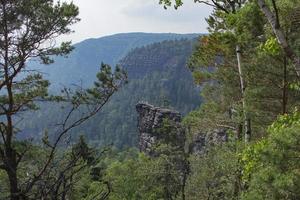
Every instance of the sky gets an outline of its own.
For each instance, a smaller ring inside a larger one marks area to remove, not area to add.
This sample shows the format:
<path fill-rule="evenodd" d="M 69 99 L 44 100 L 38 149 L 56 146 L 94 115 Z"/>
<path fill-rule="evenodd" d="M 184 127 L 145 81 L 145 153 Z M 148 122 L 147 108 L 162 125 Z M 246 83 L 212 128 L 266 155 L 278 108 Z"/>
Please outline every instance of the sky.
<path fill-rule="evenodd" d="M 206 33 L 207 24 L 205 20 L 209 15 L 211 11 L 211 8 L 202 4 L 195 4 L 193 0 L 184 0 L 184 6 L 176 10 L 172 8 L 165 10 L 162 5 L 157 4 L 159 0 L 72 0 L 79 8 L 81 21 L 71 27 L 75 32 L 70 35 L 60 38 L 60 40 L 72 40 L 73 44 L 89 38 L 98 38 L 103 36 L 115 34 L 119 33 L 136 32 L 167 33 Z"/>

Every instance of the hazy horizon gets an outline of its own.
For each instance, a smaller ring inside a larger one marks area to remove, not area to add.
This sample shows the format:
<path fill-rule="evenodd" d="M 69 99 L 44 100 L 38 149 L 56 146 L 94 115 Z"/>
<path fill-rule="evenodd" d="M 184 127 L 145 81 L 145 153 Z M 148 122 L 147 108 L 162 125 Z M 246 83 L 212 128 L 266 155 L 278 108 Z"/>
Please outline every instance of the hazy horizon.
<path fill-rule="evenodd" d="M 108 0 L 73 0 L 74 4 L 78 6 L 80 11 L 79 17 L 81 18 L 81 21 L 71 27 L 75 32 L 67 36 L 60 37 L 59 41 L 66 40 L 72 40 L 73 43 L 77 43 L 90 38 L 96 38 L 123 33 L 134 33 L 138 32 L 147 33 L 175 33 L 179 34 L 202 33 L 207 33 L 207 25 L 205 18 L 209 16 L 211 8 L 203 4 L 195 3 L 191 0 L 185 2 L 184 6 L 176 10 L 172 8 L 165 10 L 162 5 L 159 5 L 158 0 L 131 0 Z"/>

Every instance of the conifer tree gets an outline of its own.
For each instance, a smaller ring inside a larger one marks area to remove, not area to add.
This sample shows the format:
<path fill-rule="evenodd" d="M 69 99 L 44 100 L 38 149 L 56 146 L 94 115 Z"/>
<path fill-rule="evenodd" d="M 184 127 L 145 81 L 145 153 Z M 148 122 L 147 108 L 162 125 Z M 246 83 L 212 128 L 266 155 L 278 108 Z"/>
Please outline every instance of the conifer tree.
<path fill-rule="evenodd" d="M 61 96 L 53 96 L 49 95 L 47 89 L 50 83 L 42 77 L 40 73 L 30 70 L 30 65 L 34 60 L 38 60 L 44 64 L 49 64 L 53 62 L 53 56 L 66 55 L 72 50 L 71 42 L 65 42 L 58 46 L 55 41 L 58 36 L 72 32 L 69 26 L 79 21 L 78 17 L 78 8 L 72 3 L 62 3 L 51 0 L 0 0 L 0 120 L 0 131 L 1 135 L 0 144 L 0 172 L 4 171 L 8 179 L 9 187 L 9 191 L 6 198 L 13 200 L 34 199 L 34 194 L 41 190 L 45 191 L 43 198 L 49 197 L 50 191 L 44 189 L 42 183 L 48 181 L 51 170 L 55 170 L 52 163 L 56 162 L 57 149 L 63 139 L 69 131 L 75 127 L 80 125 L 98 112 L 123 82 L 125 75 L 122 70 L 118 67 L 114 73 L 110 66 L 103 64 L 97 76 L 98 80 L 93 88 L 87 90 L 80 88 L 73 91 L 66 88 Z M 67 105 L 69 111 L 63 122 L 56 127 L 56 134 L 54 139 L 49 139 L 47 133 L 43 139 L 44 148 L 39 159 L 31 157 L 34 146 L 30 141 L 17 140 L 17 135 L 22 133 L 18 126 L 18 120 L 22 119 L 22 114 L 26 112 L 32 112 L 39 108 L 37 103 L 45 101 L 64 101 Z M 33 159 L 37 161 L 35 164 L 27 165 L 25 171 L 21 170 L 23 165 Z M 75 112 L 83 112 L 79 118 L 73 116 Z M 55 181 L 53 187 L 58 185 L 62 181 Z M 51 199 L 58 199 L 60 196 L 55 196 Z M 65 193 L 60 191 L 58 195 L 63 195 Z M 55 167 L 59 167 L 58 162 Z"/>

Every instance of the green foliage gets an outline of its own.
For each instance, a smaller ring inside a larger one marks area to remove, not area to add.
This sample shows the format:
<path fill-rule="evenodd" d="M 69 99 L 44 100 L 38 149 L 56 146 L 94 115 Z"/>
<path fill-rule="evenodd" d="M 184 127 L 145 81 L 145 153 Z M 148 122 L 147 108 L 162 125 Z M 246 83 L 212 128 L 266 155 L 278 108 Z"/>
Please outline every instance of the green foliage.
<path fill-rule="evenodd" d="M 96 164 L 93 169 L 100 172 L 99 176 L 92 178 L 89 170 L 84 172 L 79 182 L 74 189 L 74 199 L 80 199 L 89 200 L 101 196 L 100 194 L 108 190 L 106 183 L 108 184 L 110 189 L 109 198 L 114 200 L 125 199 L 142 199 L 157 200 L 162 194 L 162 189 L 157 183 L 157 170 L 161 170 L 158 168 L 155 169 L 156 163 L 148 157 L 140 153 L 135 149 L 130 149 L 120 152 L 111 151 L 106 153 L 102 158 L 100 162 Z"/>
<path fill-rule="evenodd" d="M 166 10 L 167 8 L 167 7 L 171 6 L 173 2 L 171 1 L 173 0 L 159 0 L 159 4 L 162 4 L 163 5 Z M 174 4 L 174 8 L 176 9 L 181 6 L 183 5 L 183 4 L 182 0 L 175 0 Z"/>
<path fill-rule="evenodd" d="M 225 127 L 235 130 L 231 133 L 239 134 L 239 126 L 243 126 L 242 113 L 246 112 L 251 120 L 252 131 L 255 136 L 255 142 L 240 153 L 238 142 L 234 142 L 233 148 L 227 149 L 223 147 L 212 148 L 207 154 L 199 158 L 195 156 L 191 158 L 192 173 L 190 177 L 187 192 L 190 199 L 299 199 L 299 138 L 299 111 L 293 112 L 294 108 L 298 106 L 299 100 L 298 80 L 292 66 L 288 61 L 269 24 L 255 1 L 241 1 L 244 5 L 238 5 L 238 1 L 204 1 L 214 4 L 215 8 L 208 20 L 210 34 L 201 38 L 197 47 L 190 60 L 189 68 L 193 71 L 195 82 L 203 86 L 202 94 L 204 101 L 200 108 L 192 112 L 186 117 L 184 122 L 189 128 L 191 132 L 191 138 L 204 130 Z M 276 4 L 281 27 L 284 31 L 291 47 L 298 53 L 299 28 L 297 19 L 291 19 L 299 14 L 299 8 L 293 0 L 268 2 L 271 7 Z M 236 44 L 241 47 L 241 60 L 242 72 L 238 73 L 236 54 Z M 244 79 L 245 90 L 243 96 L 240 92 L 239 75 Z M 169 7 L 173 1 L 163 1 Z M 281 114 L 285 114 L 274 122 L 273 121 Z M 246 102 L 246 106 L 242 107 L 241 102 Z M 293 113 L 289 115 L 284 113 Z"/>
<path fill-rule="evenodd" d="M 247 112 L 251 119 L 251 127 L 255 138 L 253 143 L 242 152 L 234 148 L 230 148 L 223 151 L 221 147 L 212 150 L 206 155 L 200 158 L 195 156 L 191 158 L 192 173 L 189 180 L 187 195 L 192 199 L 299 199 L 299 164 L 298 160 L 299 154 L 299 113 L 292 110 L 299 105 L 298 81 L 292 66 L 284 55 L 267 21 L 255 1 L 249 1 L 234 10 L 230 9 L 233 4 L 220 8 L 216 7 L 208 20 L 210 35 L 199 38 L 199 43 L 190 60 L 189 67 L 193 71 L 195 82 L 203 86 L 202 94 L 204 101 L 200 108 L 192 112 L 185 118 L 184 122 L 191 132 L 190 140 L 203 131 L 220 127 L 224 127 L 235 130 L 231 133 L 238 134 L 242 125 L 242 112 Z M 293 49 L 297 51 L 299 35 L 295 37 L 297 26 L 290 16 L 296 16 L 297 10 L 294 0 L 289 1 L 275 1 L 278 7 L 280 22 Z M 244 96 L 240 95 L 240 88 L 235 49 L 237 43 L 241 48 L 243 77 L 245 82 L 245 91 Z M 246 101 L 246 109 L 242 110 L 241 101 Z M 218 3 L 235 2 L 239 1 L 213 1 Z M 286 114 L 273 122 L 281 113 L 292 113 Z M 225 169 L 219 166 L 228 166 Z M 239 146 L 237 141 L 234 146 Z"/>
<path fill-rule="evenodd" d="M 299 93 L 296 86 L 298 81 L 292 66 L 287 62 L 279 45 L 269 28 L 268 24 L 256 2 L 251 1 L 244 4 L 241 8 L 237 9 L 233 12 L 226 13 L 222 9 L 216 8 L 208 20 L 210 34 L 199 39 L 199 43 L 190 59 L 189 68 L 192 70 L 195 82 L 203 87 L 201 94 L 204 102 L 203 107 L 191 113 L 204 123 L 195 123 L 194 130 L 198 125 L 198 130 L 208 129 L 220 127 L 227 127 L 234 129 L 243 123 L 243 108 L 241 102 L 246 102 L 246 106 L 245 111 L 250 119 L 254 138 L 260 138 L 265 134 L 265 130 L 276 118 L 279 114 L 291 112 L 294 107 L 298 105 L 297 100 Z M 242 99 L 239 76 L 236 57 L 236 46 L 238 43 L 241 47 L 242 51 L 242 70 L 245 89 L 244 98 Z M 284 6 L 283 13 L 292 8 Z M 289 24 L 285 20 L 283 24 Z"/>
<path fill-rule="evenodd" d="M 92 179 L 85 177 L 82 178 L 82 183 L 78 188 L 81 192 L 80 198 L 87 199 L 98 194 L 99 191 L 105 190 L 105 183 L 108 183 L 110 188 L 109 199 L 116 200 L 122 199 L 135 200 L 143 199 L 147 200 L 168 199 L 173 199 L 180 198 L 184 189 L 184 184 L 188 170 L 188 165 L 184 148 L 182 145 L 182 141 L 175 140 L 174 137 L 179 137 L 174 135 L 178 130 L 169 120 L 165 120 L 164 124 L 157 130 L 158 142 L 153 147 L 154 154 L 151 156 L 140 153 L 135 149 L 129 149 L 121 152 L 111 151 L 106 154 L 93 168 L 98 171 L 97 175 Z M 91 175 L 95 174 L 95 170 L 91 170 Z M 185 141 L 183 137 L 183 142 Z"/>
<path fill-rule="evenodd" d="M 36 59 L 40 60 L 44 64 L 50 64 L 52 61 L 51 56 L 66 55 L 73 49 L 70 42 L 66 42 L 58 45 L 54 44 L 55 39 L 61 35 L 71 33 L 70 26 L 79 21 L 77 17 L 79 13 L 77 7 L 71 2 L 60 3 L 60 1 L 46 0 L 41 1 L 33 0 L 21 0 L 19 1 L 1 1 L 0 14 L 1 12 L 0 27 L 0 50 L 1 54 L 0 65 L 0 130 L 1 134 L 0 145 L 0 165 L 1 175 L 4 170 L 8 180 L 0 186 L 4 190 L 5 199 L 20 200 L 18 199 L 40 198 L 36 196 L 40 187 L 35 187 L 37 183 L 47 186 L 44 174 L 49 168 L 53 169 L 52 163 L 59 140 L 52 146 L 48 146 L 50 150 L 46 148 L 41 150 L 29 141 L 18 139 L 16 134 L 20 132 L 17 121 L 21 121 L 23 112 L 31 112 L 38 109 L 37 101 L 44 101 L 48 100 L 48 93 L 49 81 L 44 80 L 40 72 L 27 70 L 28 61 Z M 34 155 L 38 151 L 43 154 L 39 160 Z M 50 180 L 54 180 L 51 172 L 47 177 Z M 32 157 L 36 163 L 32 164 Z M 44 192 L 37 194 L 43 196 Z M 48 159 L 44 154 L 49 155 Z"/>
<path fill-rule="evenodd" d="M 190 157 L 191 173 L 188 180 L 186 188 L 186 195 L 187 199 L 193 200 L 200 199 L 198 200 L 211 199 L 239 199 L 242 189 L 242 183 L 240 180 L 241 172 L 241 168 L 239 160 L 239 156 L 237 151 L 240 147 L 231 140 L 231 143 L 220 146 L 210 147 L 208 153 L 203 155 L 193 155 Z"/>
<path fill-rule="evenodd" d="M 244 175 L 248 185 L 248 189 L 244 194 L 243 199 L 298 199 L 300 195 L 299 187 L 300 181 L 299 167 L 300 165 L 298 158 L 300 154 L 299 146 L 300 138 L 299 132 L 300 128 L 300 116 L 298 111 L 292 113 L 294 114 L 281 116 L 277 121 L 272 124 L 268 130 L 269 134 L 267 138 L 249 147 L 243 154 L 243 161 L 245 164 L 244 171 Z"/>
<path fill-rule="evenodd" d="M 0 199 L 4 199 L 8 197 L 9 195 L 9 189 L 8 187 L 9 183 L 7 175 L 3 170 L 0 170 L 0 187 L 1 185 L 0 190 Z"/>
<path fill-rule="evenodd" d="M 269 38 L 266 42 L 259 47 L 261 51 L 263 51 L 265 53 L 269 54 L 273 56 L 279 55 L 281 51 L 281 48 L 278 43 L 276 39 L 274 38 Z"/>
<path fill-rule="evenodd" d="M 114 190 L 114 191 L 110 196 L 111 199 L 133 199 L 131 200 L 138 199 L 147 199 L 151 200 L 158 199 L 162 192 L 155 178 L 157 176 L 154 163 L 144 156 L 140 154 L 137 159 L 129 159 L 122 162 L 114 162 L 108 167 L 107 177 L 110 181 Z"/>

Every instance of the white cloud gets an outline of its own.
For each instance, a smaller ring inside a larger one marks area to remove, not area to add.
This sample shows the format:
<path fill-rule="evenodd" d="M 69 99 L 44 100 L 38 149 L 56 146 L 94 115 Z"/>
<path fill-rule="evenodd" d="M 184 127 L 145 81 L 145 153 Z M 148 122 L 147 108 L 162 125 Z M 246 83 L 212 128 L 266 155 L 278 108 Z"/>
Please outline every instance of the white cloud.
<path fill-rule="evenodd" d="M 158 4 L 158 0 L 73 0 L 74 3 L 79 6 L 81 21 L 72 27 L 76 32 L 66 37 L 62 37 L 61 40 L 70 39 L 76 42 L 92 37 L 95 38 L 116 33 L 129 32 L 158 32 L 195 33 L 206 32 L 206 26 L 205 17 L 208 17 L 211 10 L 208 6 L 193 3 L 193 0 L 186 0 L 184 6 L 177 10 L 172 9 L 164 10 L 162 6 Z"/>
<path fill-rule="evenodd" d="M 173 9 L 172 7 L 166 10 L 164 10 L 162 6 L 157 4 L 157 0 L 144 0 L 144 3 L 138 3 L 131 5 L 126 6 L 123 10 L 124 13 L 130 17 L 137 17 L 143 19 L 154 19 L 168 22 L 169 23 L 176 23 L 181 22 L 179 23 L 188 22 L 194 22 L 198 23 L 205 20 L 203 18 L 207 17 L 210 12 L 210 8 L 204 5 L 196 4 L 191 1 L 186 2 L 183 7 L 182 7 L 177 10 Z M 134 0 L 137 1 L 139 0 Z"/>

